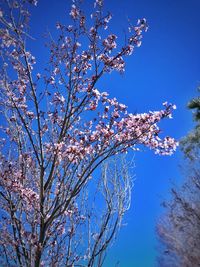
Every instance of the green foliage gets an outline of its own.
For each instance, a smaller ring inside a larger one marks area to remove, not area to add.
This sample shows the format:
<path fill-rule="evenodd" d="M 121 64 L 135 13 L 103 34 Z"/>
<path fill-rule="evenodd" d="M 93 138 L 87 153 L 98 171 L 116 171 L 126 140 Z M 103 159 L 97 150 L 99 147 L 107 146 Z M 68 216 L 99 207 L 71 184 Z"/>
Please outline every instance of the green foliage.
<path fill-rule="evenodd" d="M 189 160 L 192 161 L 198 158 L 199 158 L 200 138 L 200 97 L 198 96 L 189 101 L 187 107 L 193 111 L 193 117 L 196 124 L 193 130 L 188 133 L 180 142 L 180 147 L 183 152 L 185 157 Z M 197 90 L 200 91 L 200 89 Z"/>

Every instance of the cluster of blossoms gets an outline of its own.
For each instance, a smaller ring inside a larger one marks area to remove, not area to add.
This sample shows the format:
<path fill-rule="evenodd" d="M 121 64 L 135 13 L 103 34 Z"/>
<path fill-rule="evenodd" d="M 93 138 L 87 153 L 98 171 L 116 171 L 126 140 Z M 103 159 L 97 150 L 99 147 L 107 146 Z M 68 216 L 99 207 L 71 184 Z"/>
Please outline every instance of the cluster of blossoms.
<path fill-rule="evenodd" d="M 126 44 L 122 47 L 121 51 L 114 55 L 110 54 L 114 51 L 113 50 L 117 48 L 117 44 L 116 41 L 117 37 L 115 34 L 111 34 L 106 38 L 102 41 L 103 50 L 99 49 L 97 45 L 101 38 L 98 29 L 102 27 L 107 30 L 108 24 L 112 17 L 111 14 L 105 15 L 107 16 L 102 16 L 100 11 L 103 5 L 103 1 L 95 1 L 95 7 L 97 10 L 92 16 L 98 24 L 97 27 L 92 26 L 89 31 L 90 36 L 92 41 L 89 47 L 90 47 L 92 51 L 91 55 L 94 55 L 93 50 L 97 54 L 98 60 L 103 63 L 105 72 L 111 72 L 112 70 L 116 70 L 120 72 L 124 72 L 125 68 L 125 63 L 123 57 L 132 54 L 135 46 L 137 47 L 141 46 L 142 42 L 142 32 L 148 30 L 147 22 L 145 18 L 139 19 L 136 26 L 130 26 L 129 28 L 130 36 Z M 71 8 L 70 14 L 74 20 L 78 21 L 81 26 L 81 21 L 84 17 L 84 26 L 85 24 L 85 18 L 74 2 Z M 73 25 L 70 26 L 70 31 L 73 32 Z M 63 28 L 59 22 L 59 29 Z"/>
<path fill-rule="evenodd" d="M 0 170 L 0 186 L 11 193 L 16 193 L 19 197 L 24 203 L 25 204 L 27 209 L 30 210 L 34 207 L 35 209 L 40 207 L 39 206 L 39 197 L 38 193 L 33 190 L 30 185 L 28 187 L 27 182 L 27 178 L 23 173 L 20 167 L 15 164 L 11 161 L 7 161 L 3 155 L 1 155 Z M 27 160 L 27 166 L 27 167 L 32 165 L 28 163 L 31 160 Z M 31 176 L 31 173 L 30 172 L 27 174 Z"/>
<path fill-rule="evenodd" d="M 171 117 L 171 113 L 175 106 L 170 104 L 165 104 L 165 110 L 141 114 L 128 114 L 125 105 L 118 103 L 116 99 L 109 99 L 106 93 L 100 93 L 97 89 L 93 89 L 93 99 L 89 101 L 89 106 L 84 108 L 87 110 L 94 111 L 102 102 L 104 107 L 104 112 L 95 119 L 91 120 L 83 126 L 78 128 L 76 125 L 70 130 L 66 139 L 59 143 L 46 144 L 46 150 L 47 154 L 56 153 L 58 156 L 60 162 L 68 160 L 78 165 L 83 159 L 85 160 L 90 158 L 97 154 L 99 154 L 111 147 L 115 149 L 114 154 L 121 151 L 125 151 L 130 147 L 135 150 L 139 149 L 138 145 L 144 145 L 155 151 L 155 153 L 163 155 L 171 155 L 176 150 L 177 144 L 174 138 L 168 137 L 161 139 L 159 136 L 160 130 L 157 124 L 160 120 L 166 117 Z"/>
<path fill-rule="evenodd" d="M 113 49 L 117 47 L 116 41 L 117 37 L 116 35 L 113 34 L 109 35 L 105 40 L 104 38 L 103 45 L 105 47 L 105 51 L 111 52 Z"/>
<path fill-rule="evenodd" d="M 75 4 L 73 4 L 71 8 L 70 15 L 73 19 L 77 19 L 79 17 L 80 13 L 79 9 L 77 8 Z"/>

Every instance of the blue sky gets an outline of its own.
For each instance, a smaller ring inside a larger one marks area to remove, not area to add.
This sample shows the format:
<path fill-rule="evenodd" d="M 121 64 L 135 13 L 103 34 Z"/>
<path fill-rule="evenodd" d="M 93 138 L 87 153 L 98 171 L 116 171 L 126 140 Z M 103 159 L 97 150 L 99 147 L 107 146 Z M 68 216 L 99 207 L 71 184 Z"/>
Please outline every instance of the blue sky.
<path fill-rule="evenodd" d="M 149 30 L 144 36 L 142 46 L 136 50 L 132 57 L 126 59 L 126 73 L 122 75 L 115 73 L 107 75 L 99 85 L 99 90 L 107 91 L 121 102 L 127 105 L 130 112 L 145 112 L 162 108 L 162 102 L 167 101 L 177 104 L 177 109 L 174 113 L 174 119 L 166 121 L 161 124 L 164 133 L 178 139 L 185 135 L 193 126 L 191 113 L 186 108 L 186 104 L 196 93 L 196 89 L 199 84 L 200 76 L 200 55 L 199 51 L 200 43 L 200 22 L 199 18 L 200 0 L 195 0 L 105 0 L 105 8 L 113 13 L 113 19 L 111 24 L 112 32 L 119 34 L 119 41 L 123 39 L 123 31 L 127 26 L 127 16 L 133 23 L 144 17 L 148 20 Z M 120 267 L 156 267 L 156 242 L 155 225 L 162 211 L 160 204 L 163 199 L 167 198 L 171 180 L 177 183 L 181 181 L 180 168 L 181 156 L 180 151 L 170 157 L 161 157 L 156 155 L 144 148 L 144 152 L 135 154 L 135 172 L 136 178 L 132 198 L 132 206 L 125 219 L 127 226 L 123 227 L 116 245 L 110 250 L 105 266 L 112 267 L 119 259 Z M 37 8 L 33 9 L 31 21 L 32 27 L 32 34 L 38 38 L 33 47 L 33 52 L 40 61 L 45 60 L 46 55 L 44 51 L 42 34 L 48 29 L 53 32 L 55 28 L 55 23 L 60 20 L 68 22 L 68 14 L 71 0 L 40 0 Z M 85 0 L 83 6 L 88 14 L 93 1 Z"/>

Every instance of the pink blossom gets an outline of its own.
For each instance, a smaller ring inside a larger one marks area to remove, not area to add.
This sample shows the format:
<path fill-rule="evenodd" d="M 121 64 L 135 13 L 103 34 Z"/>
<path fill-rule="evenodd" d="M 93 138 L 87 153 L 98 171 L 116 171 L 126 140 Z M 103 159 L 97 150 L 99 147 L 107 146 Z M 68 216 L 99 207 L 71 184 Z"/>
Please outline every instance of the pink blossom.
<path fill-rule="evenodd" d="M 77 19 L 79 15 L 79 11 L 75 4 L 74 3 L 71 7 L 70 15 L 73 19 Z"/>

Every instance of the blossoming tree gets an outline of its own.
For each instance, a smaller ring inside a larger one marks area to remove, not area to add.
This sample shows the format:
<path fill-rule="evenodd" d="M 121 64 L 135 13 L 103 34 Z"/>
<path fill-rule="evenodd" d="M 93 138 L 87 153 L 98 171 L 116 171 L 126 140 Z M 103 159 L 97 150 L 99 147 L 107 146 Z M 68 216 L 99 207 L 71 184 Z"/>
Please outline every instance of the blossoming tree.
<path fill-rule="evenodd" d="M 109 163 L 112 169 L 105 163 L 108 158 L 125 152 L 130 148 L 137 150 L 141 144 L 162 155 L 171 155 L 178 145 L 171 137 L 159 138 L 158 122 L 165 117 L 171 117 L 172 105 L 165 103 L 163 110 L 141 114 L 128 114 L 126 105 L 118 103 L 116 98 L 109 98 L 108 93 L 97 90 L 99 80 L 105 74 L 114 71 L 123 72 L 125 67 L 124 57 L 133 54 L 135 47 L 141 46 L 142 32 L 147 30 L 147 24 L 145 19 L 138 20 L 137 25 L 129 27 L 129 35 L 121 49 L 117 50 L 116 35 L 112 34 L 101 38 L 101 32 L 107 29 L 111 15 L 103 13 L 103 0 L 96 0 L 91 18 L 86 18 L 77 1 L 73 1 L 70 14 L 72 23 L 69 27 L 57 22 L 58 37 L 56 41 L 52 38 L 49 45 L 50 51 L 49 64 L 43 74 L 37 73 L 35 58 L 27 48 L 29 43 L 33 40 L 28 31 L 29 13 L 29 5 L 37 5 L 37 0 L 6 0 L 0 13 L 1 59 L 1 91 L 0 95 L 1 117 L 0 189 L 1 211 L 0 236 L 1 266 L 102 266 L 106 249 L 120 226 L 121 220 L 130 203 L 130 180 L 124 164 Z M 90 185 L 95 178 L 93 173 L 99 166 L 103 166 L 100 180 Z M 100 208 L 103 202 L 103 206 L 99 211 L 92 205 L 96 201 Z"/>

